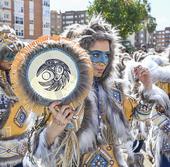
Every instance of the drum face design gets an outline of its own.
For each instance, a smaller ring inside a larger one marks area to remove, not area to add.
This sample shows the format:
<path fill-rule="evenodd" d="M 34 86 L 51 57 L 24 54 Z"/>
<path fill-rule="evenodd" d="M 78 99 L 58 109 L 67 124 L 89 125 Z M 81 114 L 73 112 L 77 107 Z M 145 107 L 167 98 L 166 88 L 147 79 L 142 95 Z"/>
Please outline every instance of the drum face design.
<path fill-rule="evenodd" d="M 37 96 L 41 96 L 42 98 L 43 103 L 45 102 L 43 101 L 61 100 L 66 97 L 69 96 L 76 87 L 78 80 L 79 72 L 76 64 L 74 60 L 65 52 L 56 48 L 57 49 L 52 49 L 44 50 L 33 58 L 27 61 L 25 69 L 26 68 L 27 69 L 25 72 L 26 79 L 28 83 L 27 85 Z"/>
<path fill-rule="evenodd" d="M 67 80 L 69 83 L 70 77 L 70 72 L 71 74 L 69 67 L 63 62 L 57 59 L 48 59 L 50 60 L 46 60 L 44 64 L 40 66 L 40 67 L 37 72 L 36 76 L 39 77 L 41 73 L 41 77 L 43 81 L 39 81 L 39 83 L 40 85 L 45 87 L 47 86 L 49 87 L 44 89 L 48 90 L 51 91 L 51 90 L 55 90 L 56 91 L 61 89 L 65 87 Z M 61 80 L 63 81 L 60 81 Z"/>
<path fill-rule="evenodd" d="M 24 48 L 17 54 L 11 69 L 11 73 L 10 74 L 12 82 L 12 86 L 15 92 L 16 92 L 16 96 L 22 99 L 21 104 L 26 110 L 30 110 L 36 112 L 41 113 L 42 109 L 47 106 L 54 101 L 60 101 L 60 103 L 69 105 L 70 104 L 74 107 L 76 107 L 82 103 L 82 102 L 87 96 L 92 84 L 93 78 L 93 69 L 90 57 L 85 50 L 81 48 L 78 44 L 67 39 L 59 36 L 43 36 L 34 41 Z"/>

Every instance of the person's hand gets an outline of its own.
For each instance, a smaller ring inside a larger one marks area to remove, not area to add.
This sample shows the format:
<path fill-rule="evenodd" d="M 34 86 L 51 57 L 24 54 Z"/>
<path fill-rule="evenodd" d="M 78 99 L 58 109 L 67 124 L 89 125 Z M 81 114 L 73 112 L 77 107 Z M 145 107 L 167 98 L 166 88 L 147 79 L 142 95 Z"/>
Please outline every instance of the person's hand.
<path fill-rule="evenodd" d="M 143 67 L 140 65 L 134 68 L 134 73 L 136 78 L 143 83 L 144 88 L 148 90 L 152 89 L 152 80 L 150 72 L 147 68 Z"/>
<path fill-rule="evenodd" d="M 50 112 L 51 110 L 52 116 L 52 122 L 48 125 L 46 133 L 47 135 L 47 141 L 50 146 L 53 142 L 54 142 L 55 138 L 61 134 L 64 130 L 66 126 L 70 121 L 72 119 L 73 113 L 73 109 L 68 105 L 64 105 L 60 106 L 58 102 L 53 102 L 49 107 Z"/>

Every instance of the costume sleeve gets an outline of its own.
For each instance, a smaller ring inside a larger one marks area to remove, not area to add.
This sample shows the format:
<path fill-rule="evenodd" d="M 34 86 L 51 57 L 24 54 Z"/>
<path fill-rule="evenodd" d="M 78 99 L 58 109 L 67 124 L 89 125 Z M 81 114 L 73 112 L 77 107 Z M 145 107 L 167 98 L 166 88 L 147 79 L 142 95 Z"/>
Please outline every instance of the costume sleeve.
<path fill-rule="evenodd" d="M 24 167 L 37 167 L 36 165 L 43 167 L 50 167 L 61 166 L 59 165 L 63 162 L 60 160 L 64 158 L 64 151 L 66 151 L 66 145 L 65 143 L 69 141 L 68 137 L 72 138 L 69 140 L 73 140 L 75 141 L 72 135 L 71 135 L 72 130 L 71 129 L 73 128 L 78 129 L 81 123 L 76 121 L 79 118 L 75 118 L 73 122 L 74 123 L 69 123 L 66 127 L 63 133 L 57 137 L 56 138 L 54 142 L 50 147 L 48 144 L 46 138 L 46 126 L 44 129 L 44 127 L 38 130 L 34 131 L 33 135 L 30 137 L 29 150 L 25 157 L 24 158 L 24 162 L 23 160 Z M 78 113 L 73 116 L 75 117 L 81 117 L 81 113 L 82 114 L 85 112 L 78 110 L 83 108 L 83 106 L 79 106 L 81 107 L 77 109 L 78 111 L 76 112 L 80 112 L 78 116 Z"/>
<path fill-rule="evenodd" d="M 170 110 L 170 101 L 168 96 L 163 90 L 158 87 L 154 85 L 153 85 L 152 89 L 148 91 L 149 90 L 141 89 L 141 99 L 135 109 L 135 115 L 137 119 L 145 121 L 144 120 L 150 119 L 151 115 L 150 115 L 152 110 L 153 110 L 155 105 L 154 104 L 160 105 L 164 108 L 165 112 L 166 110 Z"/>
<path fill-rule="evenodd" d="M 35 132 L 32 137 L 31 140 L 30 145 L 31 143 L 30 150 L 31 148 L 31 153 L 27 153 L 27 154 L 23 161 L 24 167 L 28 167 L 26 166 L 32 167 L 36 167 L 36 165 L 43 167 L 52 167 L 56 166 L 58 158 L 59 158 L 60 154 L 64 153 L 63 152 L 62 148 L 60 148 L 60 137 L 57 137 L 55 140 L 54 144 L 53 144 L 50 146 L 48 146 L 46 139 L 46 128 L 43 128 L 45 129 L 38 131 L 40 132 Z"/>
<path fill-rule="evenodd" d="M 153 125 L 154 125 L 158 127 L 159 127 L 159 130 L 160 128 L 163 132 L 164 133 L 168 135 L 170 134 L 170 118 L 163 113 L 157 112 L 156 109 L 152 111 L 151 119 L 153 123 Z"/>
<path fill-rule="evenodd" d="M 153 125 L 157 126 L 160 129 L 165 133 L 168 134 L 170 133 L 170 119 L 166 113 L 168 113 L 170 110 L 170 101 L 168 96 L 163 90 L 156 86 L 153 86 L 152 90 L 149 91 L 143 90 L 143 97 L 144 99 L 148 99 L 148 103 L 139 104 L 138 108 L 137 106 L 135 111 L 136 113 L 136 117 L 137 117 L 141 120 L 145 120 L 149 119 L 152 121 Z M 159 111 L 156 106 L 157 105 L 162 107 L 165 112 L 159 112 Z M 155 105 L 149 104 L 150 99 L 152 101 L 153 99 L 156 103 L 156 105 Z M 144 108 L 145 106 L 145 110 Z"/>
<path fill-rule="evenodd" d="M 142 89 L 142 94 L 144 99 L 153 100 L 160 104 L 162 106 L 166 109 L 170 108 L 170 104 L 169 103 L 170 101 L 168 96 L 166 92 L 162 89 L 155 85 L 153 85 L 152 89 L 150 91 L 146 90 L 143 88 Z"/>

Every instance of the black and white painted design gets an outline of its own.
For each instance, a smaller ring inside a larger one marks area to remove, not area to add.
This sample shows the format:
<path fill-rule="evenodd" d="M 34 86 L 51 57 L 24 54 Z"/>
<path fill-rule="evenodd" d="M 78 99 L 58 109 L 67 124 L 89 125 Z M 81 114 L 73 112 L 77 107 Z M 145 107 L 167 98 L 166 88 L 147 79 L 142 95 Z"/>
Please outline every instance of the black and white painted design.
<path fill-rule="evenodd" d="M 70 74 L 71 74 L 69 67 L 62 61 L 58 59 L 47 59 L 44 64 L 40 66 L 38 70 L 36 75 L 37 77 L 41 77 L 41 81 L 39 81 L 39 84 L 44 87 L 45 87 L 45 90 L 50 91 L 57 91 L 64 88 L 67 82 L 69 82 L 70 78 Z"/>

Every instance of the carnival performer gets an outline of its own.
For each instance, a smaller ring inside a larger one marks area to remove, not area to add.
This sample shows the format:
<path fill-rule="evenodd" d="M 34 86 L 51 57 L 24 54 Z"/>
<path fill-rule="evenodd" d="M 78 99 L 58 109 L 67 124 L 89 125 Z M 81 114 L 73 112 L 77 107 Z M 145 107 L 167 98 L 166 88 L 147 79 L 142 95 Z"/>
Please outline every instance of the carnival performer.
<path fill-rule="evenodd" d="M 159 87 L 153 86 L 153 87 L 151 91 L 146 92 L 146 90 L 143 90 L 143 95 L 147 96 L 150 98 L 147 100 L 153 100 L 157 102 L 156 109 L 151 112 L 149 112 L 150 116 L 148 118 L 150 119 L 144 119 L 145 120 L 150 121 L 152 125 L 150 133 L 151 134 L 151 138 L 146 138 L 147 141 L 148 139 L 148 145 L 151 145 L 152 149 L 151 151 L 154 155 L 153 156 L 155 160 L 155 165 L 158 167 L 170 166 L 169 154 L 170 154 L 169 148 L 170 142 L 169 138 L 170 130 L 170 101 L 168 95 L 169 97 L 170 87 L 170 65 L 167 58 L 168 58 L 167 52 L 164 52 L 162 56 L 149 53 L 150 54 L 145 54 L 141 55 L 140 53 L 133 58 L 133 60 L 129 62 L 129 64 L 126 69 L 126 73 L 125 75 L 130 83 L 129 90 L 128 88 L 129 92 L 132 96 L 138 96 L 142 93 L 141 90 L 141 85 L 132 72 L 135 66 L 138 66 L 140 69 L 143 66 L 149 70 L 152 78 L 152 82 L 158 86 Z M 144 113 L 140 112 L 140 113 L 144 115 L 145 114 L 145 118 L 146 118 L 147 113 Z"/>
<path fill-rule="evenodd" d="M 139 119 L 139 118 L 149 114 L 147 113 L 152 109 L 153 105 L 152 101 L 151 104 L 148 99 L 138 104 L 134 103 L 135 100 L 125 96 L 122 92 L 122 89 L 120 84 L 116 82 L 117 76 L 116 78 L 115 63 L 115 57 L 118 44 L 119 39 L 116 30 L 111 28 L 111 25 L 108 24 L 99 16 L 92 19 L 88 25 L 73 25 L 63 34 L 68 38 L 79 43 L 79 45 L 89 53 L 92 63 L 93 63 L 94 77 L 93 85 L 88 96 L 85 101 L 79 109 L 79 110 L 83 109 L 83 117 L 81 125 L 76 132 L 79 145 L 79 149 L 77 151 L 77 145 L 73 147 L 70 152 L 68 151 L 71 146 L 76 144 L 68 140 L 70 132 L 67 128 L 67 123 L 72 121 L 73 109 L 68 106 L 62 106 L 58 103 L 52 103 L 49 108 L 53 114 L 53 118 L 51 124 L 35 131 L 31 139 L 31 145 L 30 154 L 27 155 L 24 160 L 24 164 L 26 167 L 39 166 L 48 166 L 55 167 L 60 165 L 64 167 L 79 166 L 110 166 L 114 167 L 118 166 L 120 167 L 129 166 L 122 153 L 120 143 L 125 145 L 128 154 L 132 153 L 133 148 L 137 149 L 138 148 L 133 146 L 132 140 L 133 140 L 124 115 L 129 119 L 133 116 Z M 135 74 L 141 82 L 144 89 L 144 93 L 149 93 L 152 89 L 152 83 L 151 76 L 147 68 L 135 67 Z M 133 162 L 129 164 L 136 166 Z M 141 109 L 145 114 L 141 114 Z M 70 155 L 70 153 L 75 153 Z"/>
<path fill-rule="evenodd" d="M 11 129 L 10 129 L 13 123 L 13 121 L 17 124 L 23 121 L 22 119 L 22 115 L 20 115 L 21 117 L 14 117 L 18 119 L 16 120 L 12 120 L 13 118 L 12 114 L 15 114 L 11 112 L 11 109 L 15 104 L 18 100 L 18 99 L 13 91 L 11 86 L 11 82 L 9 72 L 11 68 L 12 63 L 16 54 L 24 45 L 17 37 L 14 30 L 12 29 L 8 26 L 2 26 L 4 27 L 0 27 L 0 166 L 3 167 L 22 167 L 21 163 L 23 158 L 26 151 L 26 144 L 24 147 L 23 140 L 24 142 L 23 137 L 19 136 L 11 136 Z"/>

